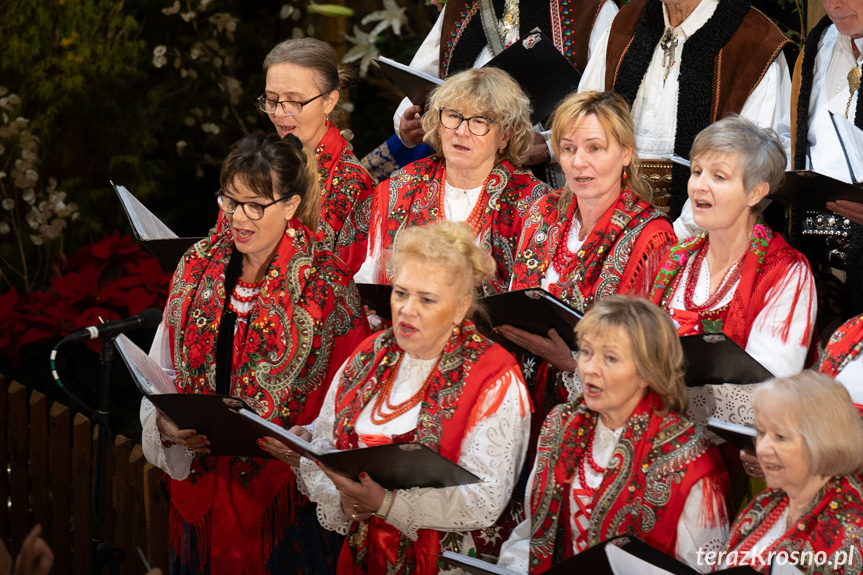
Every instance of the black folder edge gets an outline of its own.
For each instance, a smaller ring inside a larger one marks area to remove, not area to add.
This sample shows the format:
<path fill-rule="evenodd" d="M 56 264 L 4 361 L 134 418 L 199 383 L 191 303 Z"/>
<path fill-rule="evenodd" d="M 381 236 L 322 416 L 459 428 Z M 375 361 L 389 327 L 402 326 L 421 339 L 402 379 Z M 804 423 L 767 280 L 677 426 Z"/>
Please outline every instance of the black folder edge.
<path fill-rule="evenodd" d="M 542 122 L 551 115 L 558 105 L 568 94 L 576 91 L 582 75 L 581 71 L 559 52 L 552 41 L 538 28 L 534 28 L 527 37 L 515 42 L 488 62 L 482 67 L 497 67 L 507 72 L 522 88 L 531 101 L 531 122 L 534 124 Z M 524 70 L 531 70 L 531 78 L 524 77 L 520 70 L 509 63 L 517 58 L 525 60 Z M 562 84 L 558 90 L 547 83 L 550 77 L 556 82 L 571 80 L 565 88 Z M 560 97 L 550 98 L 556 91 L 560 92 Z M 530 66 L 531 61 L 536 65 Z"/>
<path fill-rule="evenodd" d="M 392 63 L 399 64 L 401 63 L 387 59 L 375 59 L 375 61 L 389 81 L 400 89 L 411 102 L 412 104 L 424 107 L 431 91 L 441 84 L 429 80 L 417 71 L 412 69 L 408 66 L 402 68 Z"/>
<path fill-rule="evenodd" d="M 149 400 L 172 419 L 182 429 L 194 429 L 200 434 L 206 435 L 211 442 L 210 448 L 213 455 L 242 456 L 261 458 L 273 458 L 270 454 L 260 448 L 256 441 L 263 437 L 258 426 L 244 420 L 238 412 L 242 409 L 252 409 L 239 397 L 205 394 L 157 394 L 148 396 Z M 229 450 L 223 448 L 222 438 L 241 444 L 241 448 Z M 195 404 L 199 404 L 196 409 L 189 409 Z"/>
<path fill-rule="evenodd" d="M 528 288 L 487 296 L 479 300 L 493 326 L 508 325 L 546 337 L 548 329 L 554 328 L 571 349 L 576 349 L 576 338 L 573 327 L 581 320 L 582 315 L 562 301 L 542 288 Z M 524 321 L 517 319 L 513 321 L 513 314 L 517 314 L 524 310 L 525 298 L 530 302 L 537 302 L 536 306 L 530 307 L 542 307 L 543 315 L 533 316 Z M 534 328 L 536 323 L 541 323 L 545 325 L 544 329 Z"/>
<path fill-rule="evenodd" d="M 703 385 L 738 384 L 744 385 L 761 383 L 775 377 L 772 373 L 725 334 L 696 334 L 698 335 L 682 336 L 680 339 L 685 358 L 685 379 L 687 387 L 699 387 Z M 719 363 L 724 367 L 720 370 L 715 369 L 711 371 L 722 371 L 730 377 L 704 377 L 703 373 Z M 717 346 L 713 351 L 723 351 L 723 354 L 711 353 L 704 353 L 708 346 Z M 707 357 L 715 361 L 704 361 Z"/>
<path fill-rule="evenodd" d="M 392 285 L 384 284 L 356 283 L 362 303 L 375 311 L 378 316 L 388 321 L 392 321 L 392 314 L 390 300 L 392 289 Z"/>
<path fill-rule="evenodd" d="M 392 489 L 415 487 L 445 487 L 477 483 L 481 481 L 479 477 L 424 445 L 413 443 L 390 444 L 357 449 L 322 453 L 305 440 L 262 419 L 251 410 L 240 410 L 240 416 L 246 418 L 266 436 L 273 436 L 290 444 L 292 449 L 303 457 L 323 464 L 340 474 L 358 482 L 360 472 L 364 471 L 385 488 Z M 373 468 L 368 466 L 376 456 L 389 451 L 396 451 L 400 453 L 414 453 L 413 457 L 432 458 L 440 474 L 437 478 L 446 478 L 440 482 L 429 476 L 429 482 L 422 485 L 407 485 L 399 482 L 395 466 Z"/>
<path fill-rule="evenodd" d="M 153 256 L 157 258 L 164 268 L 168 271 L 175 270 L 182 257 L 191 246 L 204 238 L 202 237 L 181 237 L 150 239 L 145 239 L 140 236 L 132 223 L 132 216 L 129 211 L 129 209 L 122 197 L 119 184 L 110 183 L 117 195 L 126 216 L 129 221 L 134 236 Z"/>
<path fill-rule="evenodd" d="M 740 449 L 755 451 L 755 441 L 757 434 L 756 430 L 752 427 L 726 422 L 715 417 L 710 417 L 706 423 L 708 429 L 729 443 Z"/>
<path fill-rule="evenodd" d="M 835 179 L 826 175 L 810 170 L 794 170 L 785 172 L 785 180 L 781 186 L 769 194 L 768 199 L 774 199 L 784 204 L 804 209 L 823 211 L 829 211 L 826 206 L 827 203 L 839 200 L 846 200 L 863 203 L 863 187 Z"/>

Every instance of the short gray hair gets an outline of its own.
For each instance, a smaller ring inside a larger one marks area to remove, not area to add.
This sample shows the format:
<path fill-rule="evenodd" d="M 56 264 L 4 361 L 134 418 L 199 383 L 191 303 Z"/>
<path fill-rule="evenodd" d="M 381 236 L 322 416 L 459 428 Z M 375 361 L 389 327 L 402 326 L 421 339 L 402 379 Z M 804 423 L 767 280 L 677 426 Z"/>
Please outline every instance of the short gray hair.
<path fill-rule="evenodd" d="M 771 192 L 776 190 L 781 184 L 784 178 L 787 158 L 784 148 L 776 132 L 769 128 L 763 128 L 736 114 L 731 114 L 708 126 L 697 135 L 693 143 L 690 153 L 691 160 L 710 152 L 717 152 L 740 155 L 743 171 L 743 181 L 747 194 L 757 185 L 763 182 L 768 184 Z"/>
<path fill-rule="evenodd" d="M 506 148 L 502 153 L 502 159 L 506 159 L 517 165 L 521 165 L 528 159 L 534 136 L 530 121 L 530 105 L 529 100 L 515 80 L 505 72 L 496 68 L 473 68 L 454 74 L 432 92 L 427 109 L 422 118 L 422 126 L 425 133 L 424 140 L 432 146 L 438 154 L 442 153 L 440 133 L 440 109 L 447 108 L 463 112 L 466 105 L 475 108 L 479 114 L 491 118 L 503 132 L 511 131 L 512 135 Z"/>
<path fill-rule="evenodd" d="M 756 420 L 765 419 L 782 422 L 801 435 L 804 446 L 804 452 L 811 474 L 829 477 L 863 473 L 863 423 L 849 393 L 844 386 L 827 376 L 813 371 L 806 371 L 791 377 L 777 378 L 758 385 L 751 398 Z"/>

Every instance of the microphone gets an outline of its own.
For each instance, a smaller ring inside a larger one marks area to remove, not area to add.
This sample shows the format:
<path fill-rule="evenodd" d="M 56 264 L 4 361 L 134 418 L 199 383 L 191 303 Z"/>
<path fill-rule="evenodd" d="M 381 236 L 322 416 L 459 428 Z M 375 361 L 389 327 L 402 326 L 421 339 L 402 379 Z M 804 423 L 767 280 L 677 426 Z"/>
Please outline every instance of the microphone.
<path fill-rule="evenodd" d="M 156 327 L 162 321 L 162 313 L 159 309 L 150 308 L 131 318 L 122 319 L 108 322 L 96 326 L 92 326 L 72 334 L 63 339 L 61 343 L 66 343 L 83 340 L 111 337 L 130 330 Z"/>

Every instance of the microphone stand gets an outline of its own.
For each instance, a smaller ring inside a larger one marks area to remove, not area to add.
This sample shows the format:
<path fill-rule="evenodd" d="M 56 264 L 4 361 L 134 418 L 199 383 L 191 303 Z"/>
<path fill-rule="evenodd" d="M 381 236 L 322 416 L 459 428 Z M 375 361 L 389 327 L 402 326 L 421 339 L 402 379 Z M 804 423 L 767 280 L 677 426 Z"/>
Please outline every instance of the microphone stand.
<path fill-rule="evenodd" d="M 101 575 L 105 566 L 109 567 L 111 575 L 119 575 L 120 567 L 125 557 L 124 549 L 104 537 L 110 534 L 112 512 L 109 504 L 106 509 L 105 502 L 111 500 L 105 492 L 105 486 L 108 461 L 107 457 L 112 436 L 109 425 L 109 400 L 111 365 L 114 354 L 113 338 L 103 337 L 101 341 L 100 366 L 100 400 L 99 409 L 94 412 L 94 421 L 98 426 L 98 462 L 93 491 L 93 503 L 95 511 L 95 528 L 93 540 L 95 554 L 93 565 L 93 574 Z"/>

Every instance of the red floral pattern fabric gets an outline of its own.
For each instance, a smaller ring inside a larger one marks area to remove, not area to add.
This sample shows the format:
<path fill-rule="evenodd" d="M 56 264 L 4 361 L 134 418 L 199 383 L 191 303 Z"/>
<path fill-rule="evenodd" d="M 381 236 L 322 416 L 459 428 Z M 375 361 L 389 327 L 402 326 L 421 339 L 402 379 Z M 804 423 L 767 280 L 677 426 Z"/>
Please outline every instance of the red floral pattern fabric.
<path fill-rule="evenodd" d="M 261 416 L 283 427 L 310 423 L 318 414 L 330 379 L 347 356 L 368 333 L 356 288 L 344 263 L 329 250 L 312 239 L 311 232 L 294 219 L 278 245 L 254 306 L 249 313 L 244 338 L 235 338 L 231 393 L 244 399 Z M 289 467 L 278 461 L 260 458 L 203 456 L 193 462 L 190 477 L 184 481 L 171 480 L 173 513 L 180 515 L 172 523 L 172 540 L 179 541 L 180 518 L 198 528 L 197 541 L 212 553 L 212 569 L 218 570 L 217 554 L 229 554 L 238 549 L 248 556 L 248 573 L 259 573 L 277 537 L 267 535 L 289 520 L 297 495 L 292 488 L 294 479 Z M 224 273 L 234 250 L 230 229 L 193 245 L 185 254 L 172 279 L 165 315 L 180 393 L 215 394 L 216 341 L 225 299 Z"/>
<path fill-rule="evenodd" d="M 480 227 L 476 235 L 479 244 L 488 250 L 494 258 L 497 267 L 494 277 L 481 285 L 481 296 L 508 291 L 516 247 L 522 228 L 522 222 L 529 206 L 536 200 L 551 191 L 550 187 L 534 177 L 530 171 L 518 168 L 505 160 L 493 167 L 485 187 L 487 201 L 483 209 Z M 445 215 L 439 212 L 439 200 L 444 188 L 445 160 L 436 156 L 414 162 L 394 173 L 391 178 L 379 184 L 375 190 L 372 205 L 372 220 L 370 226 L 370 242 L 383 253 L 392 246 L 399 231 L 411 226 L 419 226 L 445 219 Z M 387 279 L 379 276 L 378 281 L 384 283 Z"/>
<path fill-rule="evenodd" d="M 582 313 L 590 309 L 596 301 L 611 295 L 624 294 L 646 295 L 646 290 L 637 290 L 639 278 L 646 274 L 652 278 L 656 270 L 648 265 L 655 253 L 663 254 L 675 240 L 673 229 L 666 217 L 628 189 L 624 189 L 615 203 L 607 210 L 591 232 L 580 249 L 564 270 L 559 270 L 560 280 L 548 285 L 548 291 Z M 527 214 L 513 273 L 513 290 L 540 286 L 559 244 L 568 240 L 561 235 L 568 229 L 567 222 L 571 221 L 577 208 L 577 197 L 573 199 L 565 214 L 561 214 L 559 207 L 561 190 L 535 201 Z"/>
<path fill-rule="evenodd" d="M 823 486 L 799 520 L 782 535 L 780 541 L 771 550 L 792 557 L 806 557 L 803 553 L 807 552 L 810 559 L 806 564 L 798 565 L 806 574 L 859 574 L 863 568 L 863 484 L 858 476 L 840 476 L 832 478 Z M 783 490 L 768 488 L 760 493 L 737 518 L 732 527 L 729 540 L 722 552 L 727 553 L 740 547 L 755 533 L 775 508 L 787 504 L 787 496 Z M 770 573 L 770 563 L 764 555 L 750 555 L 749 560 L 741 556 L 736 564 L 748 564 L 761 573 Z M 820 552 L 826 553 L 826 561 L 815 561 L 814 557 Z"/>
<path fill-rule="evenodd" d="M 587 533 L 587 543 L 592 546 L 617 535 L 627 534 L 636 536 L 662 551 L 674 555 L 678 522 L 690 490 L 701 479 L 707 479 L 706 490 L 722 499 L 728 483 L 727 475 L 716 448 L 712 447 L 700 428 L 672 413 L 657 415 L 661 400 L 650 391 L 632 413 L 615 448 L 600 485 L 596 490 Z M 582 399 L 577 402 L 559 405 L 546 418 L 540 436 L 529 508 L 532 524 L 529 567 L 531 573 L 541 573 L 556 563 L 572 555 L 572 541 L 579 535 L 570 533 L 568 514 L 569 491 L 578 466 L 590 447 L 587 443 L 598 416 L 588 410 Z M 706 496 L 704 502 L 712 506 L 715 498 Z M 726 517 L 711 517 L 713 523 Z"/>
<path fill-rule="evenodd" d="M 347 265 L 352 274 L 356 273 L 364 261 L 367 248 L 369 219 L 372 194 L 374 187 L 371 177 L 352 152 L 336 126 L 332 123 L 316 149 L 318 170 L 322 191 L 321 224 L 318 230 L 324 243 L 338 255 Z"/>

